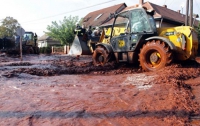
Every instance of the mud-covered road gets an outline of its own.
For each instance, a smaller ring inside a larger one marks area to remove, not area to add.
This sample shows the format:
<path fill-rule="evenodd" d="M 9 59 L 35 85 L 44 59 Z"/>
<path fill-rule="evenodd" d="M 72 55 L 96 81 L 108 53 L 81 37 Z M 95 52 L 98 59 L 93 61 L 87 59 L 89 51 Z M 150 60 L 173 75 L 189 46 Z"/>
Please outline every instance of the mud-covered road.
<path fill-rule="evenodd" d="M 22 63 L 18 57 L 9 57 L 2 55 L 0 59 L 0 124 L 3 126 L 157 126 L 163 125 L 168 126 L 185 126 L 189 125 L 196 126 L 200 126 L 200 70 L 199 57 L 196 61 L 183 64 L 174 64 L 156 72 L 143 72 L 139 68 L 132 65 L 111 63 L 103 67 L 93 67 L 91 60 L 91 56 L 81 56 L 79 60 L 73 57 L 65 55 L 53 55 L 49 56 L 43 55 L 24 55 Z"/>

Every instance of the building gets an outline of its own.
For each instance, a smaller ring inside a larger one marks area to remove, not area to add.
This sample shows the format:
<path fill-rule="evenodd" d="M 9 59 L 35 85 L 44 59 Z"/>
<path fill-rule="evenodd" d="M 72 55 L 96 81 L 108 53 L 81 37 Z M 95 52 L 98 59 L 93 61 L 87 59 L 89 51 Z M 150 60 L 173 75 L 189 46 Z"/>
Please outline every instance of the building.
<path fill-rule="evenodd" d="M 92 27 L 100 26 L 105 23 L 109 21 L 110 19 L 111 21 L 110 14 L 113 13 L 118 13 L 125 9 L 128 6 L 124 3 L 120 3 L 122 4 L 118 4 L 110 7 L 105 8 L 95 11 L 91 12 L 84 17 L 83 19 L 83 23 L 85 27 L 93 26 Z"/>
<path fill-rule="evenodd" d="M 144 2 L 146 3 L 143 3 L 143 6 L 150 10 L 154 10 L 155 11 L 154 18 L 156 21 L 156 26 L 159 27 L 169 27 L 180 26 L 185 25 L 185 14 L 182 14 L 180 10 L 175 11 L 167 8 L 167 5 L 160 6 L 153 3 L 148 2 Z M 194 25 L 196 26 L 198 25 L 198 21 L 196 20 Z"/>
<path fill-rule="evenodd" d="M 180 26 L 185 24 L 185 15 L 180 12 L 182 11 L 179 10 L 175 11 L 167 8 L 167 5 L 160 6 L 150 2 L 143 2 L 145 3 L 141 4 L 149 10 L 153 10 L 155 11 L 154 18 L 155 19 L 157 28 L 162 27 L 169 27 Z M 83 22 L 86 26 L 86 27 L 90 26 L 90 25 L 94 27 L 97 26 L 106 27 L 110 27 L 112 24 L 114 20 L 109 16 L 111 12 L 112 13 L 118 13 L 128 9 L 135 8 L 136 6 L 136 5 L 128 7 L 127 7 L 125 3 L 121 3 L 121 4 L 116 5 L 92 12 L 91 12 L 84 17 L 84 21 Z M 194 25 L 196 26 L 198 25 L 198 21 L 196 19 Z"/>
<path fill-rule="evenodd" d="M 62 45 L 60 43 L 60 41 L 55 40 L 45 34 L 43 36 L 39 37 L 38 41 L 38 45 L 39 49 L 41 47 L 56 46 Z"/>

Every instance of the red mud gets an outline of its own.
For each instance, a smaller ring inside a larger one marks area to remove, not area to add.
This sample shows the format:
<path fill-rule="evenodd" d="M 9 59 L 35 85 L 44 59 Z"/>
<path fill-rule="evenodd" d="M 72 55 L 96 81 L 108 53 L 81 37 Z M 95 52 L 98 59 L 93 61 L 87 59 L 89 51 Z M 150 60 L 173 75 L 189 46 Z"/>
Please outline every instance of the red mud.
<path fill-rule="evenodd" d="M 81 56 L 79 60 L 70 56 L 62 55 L 45 56 L 28 55 L 24 57 L 23 62 L 20 62 L 18 58 L 4 57 L 0 57 L 0 75 L 0 125 L 37 126 L 138 126 L 136 125 L 144 126 L 159 125 L 172 126 L 199 125 L 199 112 L 200 95 L 199 91 L 200 87 L 200 65 L 196 62 L 184 64 L 174 64 L 156 72 L 142 72 L 139 68 L 132 65 L 111 63 L 103 67 L 93 67 L 90 56 Z"/>

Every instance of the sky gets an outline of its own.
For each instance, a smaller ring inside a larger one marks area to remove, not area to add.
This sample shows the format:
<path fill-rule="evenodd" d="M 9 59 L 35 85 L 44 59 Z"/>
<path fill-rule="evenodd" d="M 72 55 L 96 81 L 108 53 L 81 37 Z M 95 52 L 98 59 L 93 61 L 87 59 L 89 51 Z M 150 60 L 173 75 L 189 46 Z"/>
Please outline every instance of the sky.
<path fill-rule="evenodd" d="M 56 21 L 58 22 L 63 20 L 66 15 L 66 17 L 73 16 L 78 16 L 80 20 L 80 18 L 82 18 L 88 14 L 88 13 L 111 6 L 118 4 L 125 3 L 126 3 L 127 6 L 131 6 L 139 3 L 139 0 L 1 0 L 0 15 L 0 21 L 5 18 L 9 16 L 12 17 L 17 20 L 21 24 L 22 28 L 26 31 L 31 31 L 37 33 L 38 36 L 42 36 L 46 30 L 47 26 L 52 24 L 52 21 Z M 177 10 L 181 10 L 181 12 L 185 13 L 185 4 L 186 0 L 144 0 L 144 2 L 150 1 L 149 2 L 162 6 L 165 5 L 170 9 L 177 11 Z M 193 0 L 194 4 L 194 13 L 200 15 L 200 0 Z"/>

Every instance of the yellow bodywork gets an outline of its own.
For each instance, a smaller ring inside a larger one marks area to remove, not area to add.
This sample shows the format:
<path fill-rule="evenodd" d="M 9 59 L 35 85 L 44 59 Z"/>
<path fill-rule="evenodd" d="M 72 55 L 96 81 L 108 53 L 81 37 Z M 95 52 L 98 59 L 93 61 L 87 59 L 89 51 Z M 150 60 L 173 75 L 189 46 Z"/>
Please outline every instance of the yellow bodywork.
<path fill-rule="evenodd" d="M 122 33 L 125 33 L 125 27 L 114 27 L 113 34 L 112 36 L 118 36 Z M 111 27 L 107 29 L 104 29 L 105 36 L 110 36 L 111 34 L 112 27 L 111 29 Z M 110 43 L 109 40 L 110 42 L 110 37 L 105 38 L 107 37 L 101 37 L 104 38 L 100 40 L 100 42 L 105 43 Z"/>
<path fill-rule="evenodd" d="M 197 54 L 198 44 L 198 39 L 197 34 L 193 28 L 188 26 L 177 26 L 179 27 L 158 28 L 157 31 L 159 36 L 164 37 L 168 39 L 176 46 L 176 51 L 175 49 L 176 55 L 173 57 L 177 60 L 182 60 L 193 59 L 195 58 Z M 185 40 L 185 45 L 184 43 Z"/>
<path fill-rule="evenodd" d="M 197 34 L 193 28 L 189 26 L 180 26 L 176 27 L 171 27 L 159 28 L 157 29 L 158 35 L 158 36 L 166 38 L 171 42 L 173 43 L 176 48 L 174 57 L 176 61 L 177 60 L 182 60 L 193 59 L 195 58 L 197 54 L 198 44 L 198 38 Z M 106 31 L 105 29 L 101 40 L 100 41 L 100 42 L 105 43 L 109 43 L 110 39 L 109 37 L 106 38 L 105 36 L 110 36 L 111 34 L 111 28 L 108 28 Z M 123 27 L 114 27 L 113 37 L 114 36 L 118 36 L 122 33 L 125 33 L 125 28 Z M 184 43 L 185 41 L 185 45 Z"/>
<path fill-rule="evenodd" d="M 167 27 L 159 28 L 157 29 L 158 35 L 158 36 L 166 38 L 171 42 L 173 43 L 176 48 L 174 55 L 175 60 L 180 60 L 195 59 L 196 55 L 197 57 L 198 43 L 198 38 L 197 34 L 193 28 L 189 26 L 179 26 L 177 27 Z M 109 44 L 110 38 L 111 37 L 104 37 L 106 36 L 110 36 L 111 34 L 111 28 L 106 29 L 108 30 L 104 30 L 104 33 L 102 34 L 100 42 Z M 125 33 L 125 27 L 114 27 L 113 37 L 114 36 L 118 36 L 122 33 Z M 123 44 L 122 42 L 121 45 Z"/>

